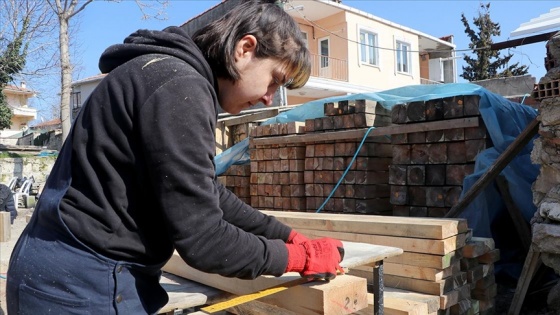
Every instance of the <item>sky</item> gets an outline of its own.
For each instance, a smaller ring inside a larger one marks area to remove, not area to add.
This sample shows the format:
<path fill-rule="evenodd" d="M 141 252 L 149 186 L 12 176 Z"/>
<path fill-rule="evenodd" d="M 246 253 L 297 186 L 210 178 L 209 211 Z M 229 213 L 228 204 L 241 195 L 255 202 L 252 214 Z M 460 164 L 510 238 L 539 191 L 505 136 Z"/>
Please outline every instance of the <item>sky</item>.
<path fill-rule="evenodd" d="M 500 24 L 501 36 L 493 37 L 494 43 L 522 37 L 510 37 L 510 33 L 524 23 L 543 14 L 548 13 L 552 8 L 560 6 L 557 1 L 518 1 L 514 0 L 484 1 L 469 0 L 465 1 L 412 1 L 345 0 L 341 3 L 376 16 L 435 37 L 453 35 L 457 50 L 466 50 L 456 55 L 470 54 L 468 47 L 470 41 L 465 33 L 461 18 L 462 12 L 474 29 L 473 18 L 478 16 L 480 4 L 490 2 L 490 16 L 493 22 Z M 82 79 L 99 74 L 98 64 L 99 56 L 108 46 L 122 42 L 126 36 L 138 29 L 150 29 L 159 30 L 172 25 L 180 25 L 222 1 L 186 0 L 170 0 L 167 9 L 167 20 L 142 20 L 140 11 L 133 0 L 125 0 L 120 2 L 100 1 L 93 2 L 75 18 L 79 23 L 76 36 L 78 50 L 73 61 L 79 65 L 74 79 Z M 514 54 L 511 62 L 529 66 L 529 73 L 538 80 L 545 75 L 544 58 L 546 54 L 545 42 L 531 44 L 500 51 L 501 55 Z M 462 73 L 463 60 L 461 57 L 458 61 L 458 74 Z M 465 81 L 458 75 L 458 82 Z M 553 30 L 545 30 L 540 33 L 545 33 Z M 525 35 L 531 36 L 539 33 Z"/>

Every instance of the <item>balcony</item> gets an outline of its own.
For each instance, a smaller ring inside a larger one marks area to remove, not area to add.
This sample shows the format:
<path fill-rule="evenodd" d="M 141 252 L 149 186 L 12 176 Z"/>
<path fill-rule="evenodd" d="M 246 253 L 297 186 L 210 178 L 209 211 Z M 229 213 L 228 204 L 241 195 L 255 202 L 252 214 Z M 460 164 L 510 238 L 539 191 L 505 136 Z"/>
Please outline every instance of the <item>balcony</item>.
<path fill-rule="evenodd" d="M 345 60 L 314 54 L 310 54 L 312 63 L 311 72 L 311 76 L 316 77 L 335 80 L 348 82 L 348 62 Z"/>
<path fill-rule="evenodd" d="M 443 84 L 443 83 L 436 81 L 431 80 L 423 78 L 420 78 L 420 84 L 425 85 L 434 85 Z"/>

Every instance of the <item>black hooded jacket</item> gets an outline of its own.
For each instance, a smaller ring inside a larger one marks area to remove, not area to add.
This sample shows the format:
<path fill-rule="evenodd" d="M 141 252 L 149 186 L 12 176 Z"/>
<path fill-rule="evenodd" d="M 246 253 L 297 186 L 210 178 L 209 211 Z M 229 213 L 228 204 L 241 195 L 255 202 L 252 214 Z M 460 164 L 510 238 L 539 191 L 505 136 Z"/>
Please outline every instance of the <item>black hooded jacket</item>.
<path fill-rule="evenodd" d="M 171 27 L 161 31 L 140 30 L 127 37 L 123 43 L 109 47 L 100 57 L 99 68 L 107 75 L 86 101 L 62 150 L 72 150 L 71 161 L 57 161 L 71 167 L 72 181 L 60 204 L 61 217 L 73 234 L 80 240 L 97 252 L 114 259 L 147 264 L 159 264 L 166 261 L 175 249 L 188 264 L 203 271 L 242 278 L 253 278 L 262 274 L 281 275 L 287 266 L 287 250 L 284 244 L 291 230 L 272 217 L 266 216 L 243 203 L 215 180 L 215 128 L 218 112 L 217 83 L 202 53 L 184 31 L 177 27 Z"/>

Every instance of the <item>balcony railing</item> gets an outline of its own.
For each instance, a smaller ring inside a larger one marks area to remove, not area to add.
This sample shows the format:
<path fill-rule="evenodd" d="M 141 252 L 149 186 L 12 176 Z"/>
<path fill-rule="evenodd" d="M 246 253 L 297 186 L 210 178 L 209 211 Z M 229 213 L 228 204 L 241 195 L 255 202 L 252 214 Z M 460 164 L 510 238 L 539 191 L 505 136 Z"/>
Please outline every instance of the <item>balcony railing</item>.
<path fill-rule="evenodd" d="M 423 78 L 420 78 L 420 83 L 424 85 L 434 85 L 443 84 L 440 82 L 431 80 Z"/>
<path fill-rule="evenodd" d="M 348 62 L 345 60 L 324 56 L 313 54 L 311 54 L 312 62 L 311 76 L 329 79 L 343 81 L 348 81 Z"/>

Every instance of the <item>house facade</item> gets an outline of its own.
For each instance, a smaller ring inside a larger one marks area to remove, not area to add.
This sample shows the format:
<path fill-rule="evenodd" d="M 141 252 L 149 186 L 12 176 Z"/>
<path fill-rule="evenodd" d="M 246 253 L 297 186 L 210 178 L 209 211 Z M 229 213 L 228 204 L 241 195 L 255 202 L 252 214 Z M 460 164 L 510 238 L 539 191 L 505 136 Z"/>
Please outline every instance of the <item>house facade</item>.
<path fill-rule="evenodd" d="M 9 139 L 13 138 L 13 143 L 17 142 L 17 137 L 27 130 L 29 122 L 37 118 L 37 109 L 29 107 L 29 99 L 35 97 L 36 93 L 26 87 L 25 83 L 22 82 L 19 86 L 13 85 L 6 85 L 2 91 L 4 95 L 8 106 L 11 110 L 13 115 L 11 120 L 11 124 L 9 128 L 0 131 L 0 136 L 3 144 L 11 144 Z"/>
<path fill-rule="evenodd" d="M 71 115 L 72 121 L 75 119 L 80 109 L 83 105 L 86 100 L 96 87 L 99 83 L 107 74 L 98 74 L 98 75 L 79 80 L 72 83 L 71 92 L 71 104 L 70 102 L 71 110 Z"/>
<path fill-rule="evenodd" d="M 297 105 L 313 100 L 356 93 L 376 92 L 408 85 L 423 84 L 453 83 L 457 81 L 455 47 L 452 36 L 441 38 L 431 36 L 345 5 L 339 1 L 321 0 L 292 0 L 283 2 L 284 9 L 296 20 L 306 39 L 312 58 L 312 74 L 305 87 L 295 90 L 280 89 L 275 98 L 273 106 Z M 244 0 L 226 0 L 184 23 L 181 27 L 191 34 L 202 26 L 219 17 Z M 72 101 L 73 117 L 94 88 L 105 75 L 91 77 L 72 83 Z M 264 107 L 258 104 L 252 108 Z"/>
<path fill-rule="evenodd" d="M 389 21 L 345 5 L 337 1 L 317 0 L 292 0 L 284 2 L 284 8 L 298 23 L 307 41 L 312 57 L 312 75 L 306 86 L 296 91 L 287 91 L 289 105 L 296 104 L 331 96 L 344 95 L 350 93 L 375 92 L 409 85 L 424 84 L 452 83 L 457 82 L 455 48 L 452 36 L 438 38 Z"/>

